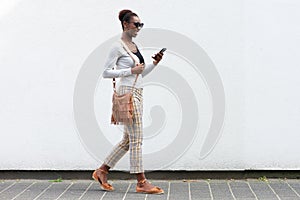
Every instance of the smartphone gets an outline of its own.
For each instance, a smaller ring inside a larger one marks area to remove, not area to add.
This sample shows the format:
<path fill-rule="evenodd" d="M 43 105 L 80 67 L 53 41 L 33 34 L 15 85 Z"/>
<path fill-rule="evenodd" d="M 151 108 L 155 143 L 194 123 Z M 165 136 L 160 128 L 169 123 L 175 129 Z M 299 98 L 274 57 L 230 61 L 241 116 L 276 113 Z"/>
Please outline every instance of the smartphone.
<path fill-rule="evenodd" d="M 166 51 L 168 49 L 164 48 L 162 49 L 161 49 L 159 53 L 162 53 Z"/>

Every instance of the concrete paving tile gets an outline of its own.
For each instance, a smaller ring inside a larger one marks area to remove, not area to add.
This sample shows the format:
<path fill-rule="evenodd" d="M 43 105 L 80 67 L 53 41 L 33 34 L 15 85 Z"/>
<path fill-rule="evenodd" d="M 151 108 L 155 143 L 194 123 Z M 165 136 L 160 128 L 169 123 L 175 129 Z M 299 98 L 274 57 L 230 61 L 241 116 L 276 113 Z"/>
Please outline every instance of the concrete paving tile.
<path fill-rule="evenodd" d="M 293 191 L 286 182 L 282 181 L 277 181 L 279 182 L 270 182 L 269 184 L 271 187 L 275 192 L 281 199 L 291 199 L 289 198 L 296 199 L 300 197 L 294 192 Z"/>
<path fill-rule="evenodd" d="M 209 185 L 207 182 L 203 181 L 198 181 L 200 182 L 190 182 L 191 199 L 193 200 L 200 199 L 211 199 L 211 194 L 210 190 Z"/>
<path fill-rule="evenodd" d="M 213 199 L 233 199 L 233 197 L 228 186 L 227 181 L 209 181 L 209 183 L 212 193 Z"/>
<path fill-rule="evenodd" d="M 290 186 L 294 193 L 296 193 L 297 196 L 300 196 L 300 180 L 296 180 L 298 179 L 294 180 L 285 180 L 286 183 Z"/>
<path fill-rule="evenodd" d="M 256 198 L 236 198 L 236 200 L 256 200 Z"/>
<path fill-rule="evenodd" d="M 289 183 L 295 183 L 298 184 L 296 183 L 300 184 L 300 179 L 285 179 L 283 180 Z"/>
<path fill-rule="evenodd" d="M 244 199 L 248 198 L 251 199 L 255 199 L 255 197 L 248 185 L 247 182 L 243 181 L 229 181 L 228 183 L 230 187 L 235 198 L 240 199 Z"/>
<path fill-rule="evenodd" d="M 129 186 L 134 183 L 131 180 L 130 182 L 124 181 L 116 181 L 118 182 L 113 182 L 111 183 L 115 189 L 115 191 L 111 192 L 107 192 L 104 197 L 103 200 L 122 200 L 125 195 L 127 191 Z"/>
<path fill-rule="evenodd" d="M 18 200 L 22 200 L 20 199 L 24 200 L 33 199 L 36 197 L 44 190 L 50 185 L 53 183 L 47 182 L 33 181 L 34 185 L 33 185 L 25 191 L 19 196 L 15 199 Z"/>
<path fill-rule="evenodd" d="M 56 199 L 59 195 L 63 193 L 66 188 L 72 183 L 69 182 L 53 182 L 49 188 L 45 191 L 44 191 L 42 195 L 41 195 L 36 199 L 41 200 L 47 200 L 47 199 L 51 200 Z"/>
<path fill-rule="evenodd" d="M 82 200 L 101 199 L 107 192 L 101 190 L 99 186 L 99 183 L 92 181 L 89 185 L 80 197 L 79 199 Z"/>
<path fill-rule="evenodd" d="M 70 188 L 58 199 L 61 200 L 69 200 L 74 199 L 74 200 L 79 198 L 86 190 L 91 183 L 90 181 L 88 182 L 74 182 Z"/>
<path fill-rule="evenodd" d="M 207 181 L 210 183 L 225 183 L 226 185 L 227 181 L 228 180 L 221 180 L 215 179 L 211 179 Z"/>
<path fill-rule="evenodd" d="M 253 191 L 256 195 L 258 199 L 278 199 L 277 197 L 268 185 L 268 183 L 267 182 L 259 181 L 249 181 L 249 184 Z"/>
<path fill-rule="evenodd" d="M 7 189 L 0 194 L 1 199 L 12 199 L 20 193 L 25 189 L 32 184 L 32 182 L 24 181 L 26 182 L 22 181 L 18 181 L 20 182 L 17 182 Z"/>
<path fill-rule="evenodd" d="M 2 192 L 10 187 L 17 182 L 14 180 L 15 181 L 11 180 L 1 180 L 0 183 L 0 195 L 1 193 Z"/>
<path fill-rule="evenodd" d="M 170 187 L 170 191 L 169 200 L 178 200 L 189 199 L 187 198 L 189 195 L 189 190 L 188 183 L 186 182 L 171 182 Z"/>

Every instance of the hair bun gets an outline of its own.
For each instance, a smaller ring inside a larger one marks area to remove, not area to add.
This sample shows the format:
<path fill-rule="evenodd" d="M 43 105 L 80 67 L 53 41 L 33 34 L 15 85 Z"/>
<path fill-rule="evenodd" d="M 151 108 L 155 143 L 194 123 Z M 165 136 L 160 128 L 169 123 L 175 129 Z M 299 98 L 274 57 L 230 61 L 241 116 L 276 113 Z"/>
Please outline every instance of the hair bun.
<path fill-rule="evenodd" d="M 132 13 L 132 11 L 127 9 L 123 9 L 125 10 L 121 10 L 119 13 L 119 20 L 122 22 L 126 14 L 131 13 Z"/>

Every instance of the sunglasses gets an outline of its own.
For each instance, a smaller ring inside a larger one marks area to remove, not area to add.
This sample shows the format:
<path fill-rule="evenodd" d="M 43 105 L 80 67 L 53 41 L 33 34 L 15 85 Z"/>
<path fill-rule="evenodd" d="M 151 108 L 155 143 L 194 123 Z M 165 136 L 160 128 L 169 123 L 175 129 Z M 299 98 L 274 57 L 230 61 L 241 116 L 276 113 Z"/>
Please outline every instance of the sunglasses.
<path fill-rule="evenodd" d="M 130 22 L 134 24 L 136 28 L 143 28 L 144 24 L 145 23 L 135 22 Z"/>

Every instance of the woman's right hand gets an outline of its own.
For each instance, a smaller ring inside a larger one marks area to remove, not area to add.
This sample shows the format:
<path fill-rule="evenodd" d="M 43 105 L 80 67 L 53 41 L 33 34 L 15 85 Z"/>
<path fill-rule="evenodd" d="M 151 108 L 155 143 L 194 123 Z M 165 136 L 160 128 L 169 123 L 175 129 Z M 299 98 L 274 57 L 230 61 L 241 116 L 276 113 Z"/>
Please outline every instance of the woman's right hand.
<path fill-rule="evenodd" d="M 131 69 L 132 74 L 141 74 L 143 72 L 144 68 L 144 64 L 136 64 L 136 66 L 132 68 Z"/>

